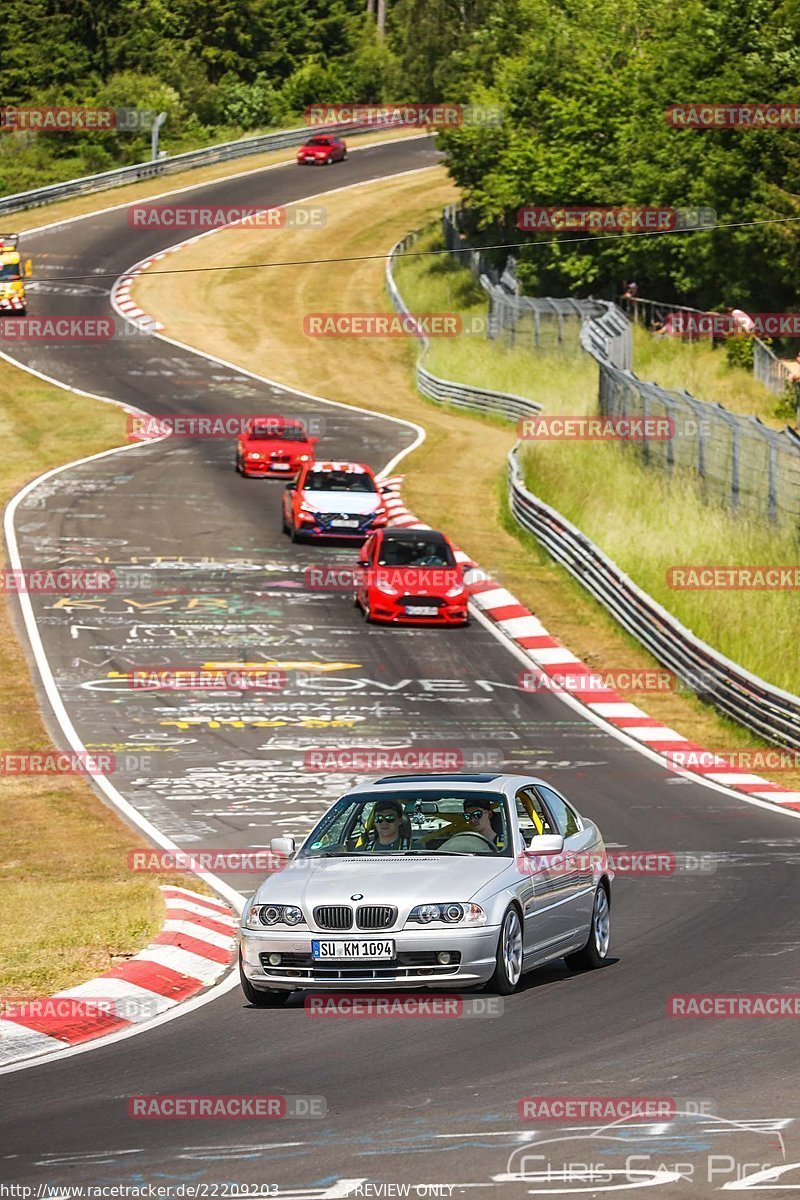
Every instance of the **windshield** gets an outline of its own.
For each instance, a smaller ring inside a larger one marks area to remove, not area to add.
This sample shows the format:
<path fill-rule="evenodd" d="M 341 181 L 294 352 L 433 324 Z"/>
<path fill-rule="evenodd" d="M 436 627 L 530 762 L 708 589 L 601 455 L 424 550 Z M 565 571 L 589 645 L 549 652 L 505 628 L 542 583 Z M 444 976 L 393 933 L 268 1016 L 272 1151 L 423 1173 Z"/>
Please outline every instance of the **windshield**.
<path fill-rule="evenodd" d="M 455 567 L 455 559 L 448 545 L 442 542 L 422 538 L 411 541 L 384 538 L 377 565 L 406 567 L 413 566 L 426 566 Z"/>
<path fill-rule="evenodd" d="M 307 145 L 316 146 L 330 146 L 332 143 L 330 138 L 318 137 L 313 137 L 308 140 Z"/>
<path fill-rule="evenodd" d="M 512 853 L 506 802 L 503 794 L 454 788 L 441 789 L 383 789 L 380 793 L 366 792 L 342 797 L 322 818 L 305 843 L 299 857 L 347 857 L 385 853 L 409 855 L 422 854 L 498 855 L 509 857 Z"/>
<path fill-rule="evenodd" d="M 0 280 L 17 280 L 21 278 L 19 264 L 2 264 L 0 267 Z"/>
<path fill-rule="evenodd" d="M 371 477 L 364 472 L 326 471 L 317 471 L 308 473 L 304 485 L 304 490 L 313 491 L 375 493 L 377 489 Z"/>
<path fill-rule="evenodd" d="M 246 436 L 252 440 L 305 441 L 307 437 L 304 427 L 298 426 L 280 426 L 263 425 L 252 427 Z"/>

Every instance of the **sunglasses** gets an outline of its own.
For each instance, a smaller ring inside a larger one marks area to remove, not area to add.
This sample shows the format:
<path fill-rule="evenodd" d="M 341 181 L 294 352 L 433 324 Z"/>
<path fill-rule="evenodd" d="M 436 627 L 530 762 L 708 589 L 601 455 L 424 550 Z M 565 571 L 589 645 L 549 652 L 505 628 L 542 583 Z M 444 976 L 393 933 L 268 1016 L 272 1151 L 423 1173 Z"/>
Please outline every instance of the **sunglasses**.
<path fill-rule="evenodd" d="M 464 817 L 469 821 L 478 821 L 486 810 L 482 809 L 477 809 L 476 810 L 464 811 Z"/>
<path fill-rule="evenodd" d="M 383 814 L 374 816 L 374 823 L 392 823 L 398 821 L 399 817 L 395 814 Z"/>

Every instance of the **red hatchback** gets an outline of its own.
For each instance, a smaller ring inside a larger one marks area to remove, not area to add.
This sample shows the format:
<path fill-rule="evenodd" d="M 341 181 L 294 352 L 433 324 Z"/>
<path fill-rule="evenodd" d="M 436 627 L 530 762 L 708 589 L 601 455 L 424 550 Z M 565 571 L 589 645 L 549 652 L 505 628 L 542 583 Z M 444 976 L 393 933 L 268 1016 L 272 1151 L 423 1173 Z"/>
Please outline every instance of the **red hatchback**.
<path fill-rule="evenodd" d="M 313 136 L 298 149 L 297 156 L 297 162 L 301 165 L 330 165 L 337 161 L 343 161 L 347 159 L 347 149 L 345 140 L 333 134 L 319 134 Z"/>
<path fill-rule="evenodd" d="M 305 466 L 315 460 L 314 447 L 318 438 L 309 436 L 302 422 L 277 416 L 255 417 L 248 422 L 237 444 L 236 469 L 246 477 L 261 477 L 265 476 L 290 477 L 297 474 Z"/>
<path fill-rule="evenodd" d="M 468 594 L 464 585 L 462 568 L 457 563 L 452 545 L 443 533 L 427 529 L 388 528 L 376 531 L 367 541 L 362 549 L 359 560 L 363 572 L 356 589 L 355 599 L 367 621 L 409 624 L 464 625 L 468 623 Z"/>

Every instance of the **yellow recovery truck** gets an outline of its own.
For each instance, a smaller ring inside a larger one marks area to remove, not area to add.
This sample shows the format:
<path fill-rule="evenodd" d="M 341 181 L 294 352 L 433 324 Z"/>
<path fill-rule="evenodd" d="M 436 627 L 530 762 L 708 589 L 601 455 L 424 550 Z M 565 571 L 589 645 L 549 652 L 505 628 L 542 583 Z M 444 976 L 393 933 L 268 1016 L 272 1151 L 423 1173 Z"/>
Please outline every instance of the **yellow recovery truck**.
<path fill-rule="evenodd" d="M 22 264 L 18 247 L 20 234 L 0 234 L 0 317 L 12 313 L 24 316 L 26 312 L 26 300 L 24 279 L 30 278 L 32 271 L 31 259 Z"/>

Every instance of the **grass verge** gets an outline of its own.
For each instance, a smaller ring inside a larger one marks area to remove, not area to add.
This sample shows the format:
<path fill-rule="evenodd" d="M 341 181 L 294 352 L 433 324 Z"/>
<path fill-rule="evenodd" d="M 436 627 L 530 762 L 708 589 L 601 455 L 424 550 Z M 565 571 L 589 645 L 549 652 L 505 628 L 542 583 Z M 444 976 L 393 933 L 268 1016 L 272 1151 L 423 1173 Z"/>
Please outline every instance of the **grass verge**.
<path fill-rule="evenodd" d="M 76 776 L 0 776 L 0 825 L 3 831 L 0 858 L 0 896 L 4 913 L 0 928 L 0 995 L 7 998 L 40 996 L 80 983 L 108 969 L 116 959 L 136 952 L 161 928 L 164 906 L 157 887 L 168 879 L 154 875 L 132 876 L 127 867 L 127 851 L 145 843 L 96 797 L 86 780 Z M 121 409 L 61 391 L 6 363 L 0 363 L 0 437 L 5 451 L 0 461 L 0 494 L 3 506 L 28 480 L 56 465 L 124 443 L 124 415 Z M 9 599 L 0 602 L 0 677 L 4 682 L 0 707 L 0 746 L 7 751 L 42 750 L 51 745 L 38 705 L 26 657 L 17 638 Z M 64 420 L 65 403 L 69 405 L 69 421 Z"/>
<path fill-rule="evenodd" d="M 759 676 L 794 693 L 800 692 L 800 661 L 796 653 L 796 618 L 791 593 L 776 591 L 676 591 L 667 586 L 667 568 L 686 564 L 797 565 L 800 561 L 796 536 L 791 527 L 768 527 L 755 520 L 732 517 L 726 508 L 705 504 L 691 474 L 671 480 L 656 468 L 646 469 L 635 450 L 607 442 L 552 442 L 529 443 L 521 455 L 527 483 L 533 492 L 573 521 L 640 585 L 702 639 Z M 451 339 L 432 348 L 426 363 L 447 376 L 475 382 L 519 392 L 542 402 L 547 412 L 596 412 L 596 364 L 571 343 L 557 353 L 508 348 L 481 337 Z M 399 266 L 395 277 L 408 302 L 421 311 L 466 301 L 471 316 L 483 295 L 466 269 L 447 256 L 444 265 L 439 258 L 407 258 Z M 669 386 L 678 386 L 677 368 L 683 362 L 704 363 L 702 378 L 710 369 L 706 360 L 722 357 L 706 347 L 655 344 L 655 361 L 670 363 Z M 637 346 L 654 344 L 649 334 L 638 329 Z M 421 246 L 440 246 L 438 235 L 426 235 Z"/>
<path fill-rule="evenodd" d="M 740 414 L 757 416 L 766 424 L 774 428 L 782 428 L 788 423 L 784 401 L 756 379 L 751 372 L 739 366 L 729 366 L 723 345 L 714 349 L 705 342 L 685 343 L 670 337 L 656 338 L 642 327 L 634 327 L 633 369 L 640 379 L 654 382 L 668 389 L 686 390 L 699 400 L 721 404 L 730 411 Z"/>
<path fill-rule="evenodd" d="M 591 667 L 651 669 L 654 660 L 610 618 L 534 541 L 511 528 L 502 499 L 505 457 L 515 439 L 513 428 L 459 413 L 420 399 L 412 380 L 416 345 L 400 339 L 311 339 L 303 333 L 303 315 L 308 312 L 389 311 L 382 260 L 278 266 L 264 271 L 220 274 L 220 301 L 211 314 L 191 275 L 159 274 L 158 266 L 137 281 L 136 296 L 142 307 L 165 324 L 165 334 L 292 386 L 424 424 L 427 440 L 403 464 L 406 502 L 424 521 L 444 530 L 538 614 L 545 625 Z M 455 192 L 441 167 L 414 175 L 363 186 L 326 198 L 328 221 L 325 231 L 282 230 L 279 238 L 230 229 L 181 252 L 181 266 L 322 258 L 332 243 L 341 257 L 383 253 L 403 234 L 434 219 Z M 524 391 L 550 405 L 559 379 L 558 399 L 566 412 L 588 404 L 585 388 L 593 386 L 595 365 L 565 357 L 563 363 L 546 363 L 528 353 L 520 364 L 508 351 L 476 338 L 471 360 L 484 374 L 469 381 Z M 722 749 L 759 745 L 752 735 L 683 693 L 631 694 L 654 716 L 704 744 Z M 453 310 L 467 282 L 454 280 L 442 259 L 409 259 L 401 271 L 404 288 L 407 270 L 426 280 L 424 288 L 408 290 L 410 307 L 421 312 Z M 435 344 L 427 363 L 442 374 L 457 349 L 443 340 Z M 799 781 L 783 771 L 779 780 L 793 784 Z"/>

